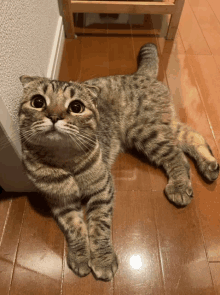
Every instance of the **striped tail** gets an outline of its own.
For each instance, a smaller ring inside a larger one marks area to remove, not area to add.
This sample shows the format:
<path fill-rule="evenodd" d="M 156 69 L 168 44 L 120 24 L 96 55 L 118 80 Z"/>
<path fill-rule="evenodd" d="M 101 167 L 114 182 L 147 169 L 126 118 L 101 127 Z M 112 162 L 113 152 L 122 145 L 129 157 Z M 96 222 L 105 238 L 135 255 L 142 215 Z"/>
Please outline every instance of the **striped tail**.
<path fill-rule="evenodd" d="M 157 49 L 156 45 L 151 43 L 146 43 L 148 44 L 143 45 L 140 50 L 139 52 L 138 59 L 138 67 L 137 74 L 141 74 L 147 76 L 151 78 L 157 78 L 158 72 L 158 60 L 159 62 L 158 56 Z"/>

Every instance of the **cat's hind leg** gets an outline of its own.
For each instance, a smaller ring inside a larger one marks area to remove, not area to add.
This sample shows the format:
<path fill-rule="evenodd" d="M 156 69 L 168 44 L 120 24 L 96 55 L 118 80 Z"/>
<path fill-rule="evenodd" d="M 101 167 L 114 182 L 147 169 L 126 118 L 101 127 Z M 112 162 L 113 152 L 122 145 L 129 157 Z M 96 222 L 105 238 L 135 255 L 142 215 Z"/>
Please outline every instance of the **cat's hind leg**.
<path fill-rule="evenodd" d="M 183 151 L 195 160 L 199 171 L 207 180 L 211 182 L 217 179 L 219 172 L 219 165 L 212 152 L 211 149 L 201 134 L 195 131 L 191 128 L 185 124 L 179 122 L 173 121 L 173 129 L 175 133 L 179 145 Z"/>
<path fill-rule="evenodd" d="M 76 202 L 61 208 L 52 208 L 52 210 L 54 217 L 64 234 L 68 244 L 68 250 L 67 261 L 68 265 L 73 271 L 77 275 L 81 277 L 88 275 L 91 271 L 91 270 L 88 264 L 89 263 L 90 255 L 89 242 L 87 228 L 83 218 L 83 214 L 81 206 L 79 202 Z"/>

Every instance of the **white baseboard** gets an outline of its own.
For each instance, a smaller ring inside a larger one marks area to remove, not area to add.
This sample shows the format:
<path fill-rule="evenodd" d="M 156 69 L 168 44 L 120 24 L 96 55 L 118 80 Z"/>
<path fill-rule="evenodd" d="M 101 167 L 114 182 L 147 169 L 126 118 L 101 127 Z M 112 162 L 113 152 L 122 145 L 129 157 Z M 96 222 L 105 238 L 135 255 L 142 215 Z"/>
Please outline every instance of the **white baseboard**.
<path fill-rule="evenodd" d="M 63 22 L 61 15 L 59 18 L 55 36 L 49 64 L 47 72 L 47 77 L 51 79 L 58 79 L 59 72 L 60 68 L 62 55 L 64 46 L 65 36 Z"/>

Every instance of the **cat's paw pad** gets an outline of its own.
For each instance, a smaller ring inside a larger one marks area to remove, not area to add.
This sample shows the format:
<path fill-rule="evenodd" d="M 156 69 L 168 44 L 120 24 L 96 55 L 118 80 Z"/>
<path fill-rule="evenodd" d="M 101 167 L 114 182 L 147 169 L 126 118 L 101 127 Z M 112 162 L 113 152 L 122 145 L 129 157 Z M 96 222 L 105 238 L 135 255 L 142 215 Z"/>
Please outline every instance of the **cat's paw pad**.
<path fill-rule="evenodd" d="M 91 267 L 95 278 L 99 280 L 108 281 L 110 281 L 114 276 L 118 268 L 118 262 L 116 254 L 113 251 L 113 253 L 109 255 L 102 260 L 100 257 L 97 259 L 93 259 L 89 262 L 89 266 Z"/>
<path fill-rule="evenodd" d="M 218 165 L 217 161 L 212 161 L 214 162 L 211 162 L 203 164 L 202 171 L 203 174 L 206 178 L 207 179 L 212 182 L 218 178 L 219 172 L 219 163 Z"/>
<path fill-rule="evenodd" d="M 81 277 L 87 276 L 91 271 L 91 269 L 88 264 L 88 258 L 78 259 L 76 258 L 78 257 L 74 257 L 74 255 L 68 253 L 67 260 L 68 267 L 77 275 Z"/>
<path fill-rule="evenodd" d="M 193 192 L 190 181 L 188 181 L 184 184 L 177 183 L 172 182 L 168 183 L 165 189 L 165 193 L 169 201 L 173 203 L 177 206 L 182 207 L 187 206 L 191 201 L 193 196 Z"/>

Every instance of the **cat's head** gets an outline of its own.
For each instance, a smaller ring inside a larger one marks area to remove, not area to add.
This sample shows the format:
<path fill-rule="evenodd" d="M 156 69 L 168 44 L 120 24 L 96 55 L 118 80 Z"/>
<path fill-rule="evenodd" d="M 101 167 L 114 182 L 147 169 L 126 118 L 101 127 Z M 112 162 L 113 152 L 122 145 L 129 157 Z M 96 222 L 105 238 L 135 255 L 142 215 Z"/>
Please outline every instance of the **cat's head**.
<path fill-rule="evenodd" d="M 77 148 L 88 148 L 92 145 L 99 119 L 99 115 L 96 107 L 97 99 L 100 91 L 99 87 L 91 86 L 85 83 L 69 82 L 63 82 L 40 77 L 21 76 L 20 79 L 24 89 L 19 112 L 19 117 L 21 140 L 35 145 L 46 146 L 63 144 L 71 142 Z"/>

